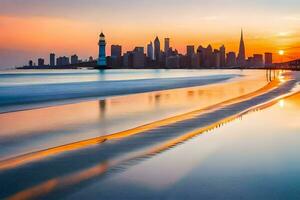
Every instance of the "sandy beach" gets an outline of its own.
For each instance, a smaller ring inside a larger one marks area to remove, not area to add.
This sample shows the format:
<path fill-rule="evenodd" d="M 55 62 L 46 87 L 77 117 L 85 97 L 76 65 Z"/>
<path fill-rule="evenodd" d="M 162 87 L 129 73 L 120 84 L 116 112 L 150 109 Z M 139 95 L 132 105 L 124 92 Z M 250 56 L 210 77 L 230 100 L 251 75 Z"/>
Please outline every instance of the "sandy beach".
<path fill-rule="evenodd" d="M 2 112 L 0 116 L 0 187 L 0 198 L 21 199 L 77 199 L 86 198 L 121 199 L 126 193 L 126 199 L 173 199 L 175 196 L 180 199 L 187 199 L 196 195 L 203 198 L 213 198 L 220 199 L 220 194 L 226 194 L 226 198 L 237 198 L 235 190 L 244 191 L 238 194 L 245 194 L 246 199 L 261 198 L 265 195 L 276 198 L 286 192 L 282 182 L 273 186 L 282 189 L 273 194 L 267 186 L 267 181 L 258 181 L 263 177 L 268 177 L 270 167 L 276 160 L 286 159 L 286 165 L 275 165 L 272 178 L 288 180 L 289 174 L 280 172 L 285 169 L 295 153 L 292 149 L 297 147 L 298 143 L 294 132 L 297 127 L 297 103 L 299 99 L 298 90 L 300 74 L 296 72 L 282 71 L 244 71 L 228 70 L 227 74 L 217 75 L 208 73 L 204 76 L 195 76 L 177 77 L 166 73 L 158 77 L 131 78 L 130 80 L 120 80 L 80 81 L 64 83 L 48 83 L 45 91 L 40 83 L 20 85 L 10 84 L 0 86 L 7 90 L 0 90 L 0 100 Z M 288 149 L 283 149 L 275 143 L 283 139 L 293 141 Z M 59 98 L 61 85 L 69 87 L 66 98 Z M 34 91 L 29 97 L 22 96 L 23 88 Z M 13 88 L 18 91 L 19 98 L 8 93 Z M 267 152 L 268 147 L 278 155 L 272 158 Z M 271 136 L 273 129 L 279 134 L 287 131 L 287 135 Z M 296 188 L 289 194 L 294 198 L 300 193 Z M 250 125 L 255 122 L 261 125 L 252 130 Z M 297 170 L 300 163 L 293 163 L 294 167 L 290 170 Z M 291 177 L 290 181 L 296 181 L 297 177 Z M 191 191 L 191 187 L 203 188 Z M 250 159 L 245 161 L 244 152 Z M 250 169 L 251 173 L 242 173 Z M 237 173 L 231 174 L 233 168 Z M 106 93 L 114 89 L 114 93 Z M 138 89 L 143 84 L 143 90 Z M 113 192 L 117 187 L 119 192 Z M 18 103 L 23 100 L 23 104 Z"/>

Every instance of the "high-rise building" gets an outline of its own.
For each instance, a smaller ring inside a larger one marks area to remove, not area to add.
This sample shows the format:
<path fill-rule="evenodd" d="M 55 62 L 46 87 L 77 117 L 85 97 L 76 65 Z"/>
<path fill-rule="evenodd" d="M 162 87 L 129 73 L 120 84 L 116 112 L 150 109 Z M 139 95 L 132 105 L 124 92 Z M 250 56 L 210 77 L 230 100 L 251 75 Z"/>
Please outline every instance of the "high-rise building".
<path fill-rule="evenodd" d="M 133 67 L 136 68 L 140 68 L 145 66 L 145 60 L 144 47 L 135 47 L 134 51 L 132 52 L 133 56 Z"/>
<path fill-rule="evenodd" d="M 56 54 L 52 53 L 50 55 L 50 66 L 53 66 L 51 67 L 55 66 L 55 55 Z"/>
<path fill-rule="evenodd" d="M 236 64 L 236 53 L 234 52 L 229 52 L 228 54 L 227 52 L 226 64 L 229 68 L 230 67 L 236 66 L 237 62 Z"/>
<path fill-rule="evenodd" d="M 147 46 L 147 55 L 149 59 L 150 57 L 150 61 L 151 60 L 155 59 L 153 57 L 153 45 L 151 40 L 150 42 Z"/>
<path fill-rule="evenodd" d="M 166 56 L 168 56 L 170 47 L 170 38 L 165 38 L 164 41 L 164 52 Z"/>
<path fill-rule="evenodd" d="M 69 59 L 69 57 L 64 56 L 62 57 L 58 57 L 56 60 L 56 65 L 58 66 L 62 66 L 69 65 L 70 64 Z"/>
<path fill-rule="evenodd" d="M 261 54 L 254 54 L 253 57 L 253 64 L 255 67 L 259 67 L 263 66 L 263 55 Z"/>
<path fill-rule="evenodd" d="M 200 45 L 197 49 L 197 53 L 199 56 L 200 62 L 200 66 L 203 67 L 204 67 L 205 59 L 206 48 L 204 48 L 204 47 Z"/>
<path fill-rule="evenodd" d="M 71 64 L 77 64 L 78 62 L 78 57 L 75 53 L 75 55 L 72 55 L 71 58 Z"/>
<path fill-rule="evenodd" d="M 195 49 L 194 45 L 188 45 L 186 48 L 187 56 L 188 56 L 192 57 L 195 53 Z"/>
<path fill-rule="evenodd" d="M 191 57 L 191 67 L 194 68 L 199 68 L 200 66 L 200 59 L 199 54 L 193 54 Z"/>
<path fill-rule="evenodd" d="M 107 66 L 106 55 L 106 45 L 105 36 L 102 31 L 99 37 L 100 37 L 98 44 L 99 46 L 99 54 L 97 62 L 97 65 L 101 68 L 103 68 Z"/>
<path fill-rule="evenodd" d="M 166 58 L 166 67 L 169 68 L 175 69 L 180 67 L 180 59 L 178 55 L 173 55 L 175 56 L 170 56 Z"/>
<path fill-rule="evenodd" d="M 121 57 L 122 53 L 122 46 L 118 45 L 111 45 L 111 57 L 116 57 L 114 58 Z"/>
<path fill-rule="evenodd" d="M 133 53 L 131 51 L 127 51 L 129 52 L 124 53 L 123 58 L 123 66 L 126 68 L 132 67 L 133 65 Z"/>
<path fill-rule="evenodd" d="M 110 65 L 114 68 L 119 68 L 121 67 L 122 59 L 122 46 L 120 45 L 111 45 L 111 50 Z"/>
<path fill-rule="evenodd" d="M 38 66 L 44 66 L 44 59 L 43 58 L 39 58 L 38 61 Z"/>
<path fill-rule="evenodd" d="M 218 67 L 219 69 L 220 65 L 220 51 L 215 49 L 212 55 L 212 61 L 211 66 L 214 67 Z"/>
<path fill-rule="evenodd" d="M 245 49 L 244 39 L 243 34 L 243 30 L 241 30 L 241 36 L 240 40 L 239 51 L 237 61 L 238 63 L 237 64 L 241 66 L 245 65 L 246 60 Z"/>
<path fill-rule="evenodd" d="M 134 50 L 134 52 L 139 52 L 144 54 L 144 47 L 135 47 Z"/>
<path fill-rule="evenodd" d="M 33 61 L 31 60 L 29 60 L 29 63 L 28 63 L 31 68 L 33 65 Z"/>
<path fill-rule="evenodd" d="M 211 67 L 213 62 L 213 58 L 212 54 L 213 54 L 212 46 L 211 45 L 207 45 L 209 46 L 205 49 L 204 63 L 204 67 L 209 68 L 207 67 Z"/>
<path fill-rule="evenodd" d="M 161 53 L 160 50 L 161 52 L 160 46 L 160 42 L 158 37 L 156 37 L 154 41 L 154 54 L 156 63 L 159 63 L 160 59 L 160 55 Z"/>
<path fill-rule="evenodd" d="M 265 66 L 267 67 L 272 66 L 273 62 L 272 53 L 270 53 L 266 52 L 265 55 Z"/>
<path fill-rule="evenodd" d="M 226 63 L 226 50 L 224 45 L 222 45 L 219 50 L 220 54 L 220 67 L 225 67 Z"/>

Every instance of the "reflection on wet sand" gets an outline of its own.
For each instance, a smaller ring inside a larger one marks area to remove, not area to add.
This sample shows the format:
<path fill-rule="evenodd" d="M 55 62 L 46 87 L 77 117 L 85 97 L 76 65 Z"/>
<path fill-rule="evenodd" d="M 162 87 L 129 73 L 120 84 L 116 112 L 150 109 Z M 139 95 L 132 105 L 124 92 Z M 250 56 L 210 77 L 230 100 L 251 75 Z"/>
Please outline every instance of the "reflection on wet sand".
<path fill-rule="evenodd" d="M 75 134 L 75 141 L 80 141 L 49 148 L 44 147 L 44 150 L 35 151 L 0 161 L 0 183 L 7 183 L 1 195 L 8 196 L 15 194 L 12 198 L 19 199 L 30 199 L 34 197 L 38 197 L 53 191 L 62 190 L 84 182 L 100 176 L 108 170 L 113 169 L 127 162 L 132 163 L 132 161 L 151 156 L 166 150 L 193 137 L 202 133 L 221 126 L 223 124 L 242 116 L 246 112 L 240 112 L 250 108 L 254 105 L 250 101 L 258 96 L 268 96 L 269 92 L 273 95 L 280 94 L 291 86 L 289 76 L 281 77 L 286 81 L 273 80 L 259 90 L 253 90 L 258 86 L 248 87 L 244 86 L 240 87 L 233 83 L 227 83 L 226 87 L 218 85 L 209 86 L 210 90 L 203 88 L 190 88 L 172 91 L 165 91 L 148 94 L 132 95 L 146 101 L 154 107 L 145 106 L 146 108 L 135 103 L 131 98 L 125 97 L 120 97 L 96 102 L 98 108 L 96 112 L 98 121 L 101 118 L 101 126 L 106 125 L 110 120 L 123 119 L 118 117 L 129 109 L 124 107 L 124 101 L 129 103 L 125 105 L 135 104 L 132 107 L 134 112 L 130 113 L 136 118 L 135 112 L 139 112 L 144 113 L 148 108 L 150 111 L 154 108 L 161 112 L 186 104 L 190 105 L 190 101 L 193 106 L 187 107 L 182 107 L 178 112 L 194 110 L 185 114 L 181 114 L 134 128 L 112 134 L 107 133 L 97 138 L 82 140 Z M 29 183 L 19 182 L 17 190 L 8 186 L 12 184 L 11 177 L 25 177 L 28 173 L 33 172 L 37 175 L 30 180 Z M 224 91 L 233 85 L 236 85 L 235 90 L 228 92 Z M 270 106 L 272 103 L 260 105 L 260 109 Z M 200 97 L 204 97 L 205 102 L 199 106 Z M 230 93 L 240 94 L 242 90 L 243 95 L 237 96 L 231 96 Z M 53 172 L 49 173 L 48 165 L 53 166 Z M 221 93 L 216 94 L 210 89 L 214 88 Z M 130 119 L 130 114 L 126 114 L 125 117 Z M 240 107 L 233 107 L 239 103 Z M 72 167 L 65 167 L 71 164 L 72 162 Z M 89 139 L 92 134 L 87 134 Z M 242 103 L 248 100 L 250 103 Z M 218 100 L 213 99 L 219 96 Z M 286 88 L 281 89 L 281 85 Z M 264 102 L 261 98 L 256 98 Z M 175 100 L 179 98 L 179 103 Z M 227 116 L 223 114 L 228 112 Z M 253 91 L 249 93 L 245 91 Z M 183 97 L 181 101 L 179 97 Z M 224 101 L 220 102 L 224 97 Z M 104 130 L 102 126 L 100 130 Z M 170 112 L 174 115 L 175 112 Z"/>
<path fill-rule="evenodd" d="M 62 190 L 64 188 L 71 187 L 75 185 L 94 178 L 98 177 L 103 174 L 117 166 L 124 164 L 128 162 L 136 160 L 140 160 L 143 158 L 148 158 L 162 152 L 167 150 L 192 138 L 200 134 L 211 131 L 211 130 L 222 127 L 225 124 L 230 122 L 234 120 L 241 120 L 243 115 L 245 115 L 251 112 L 256 112 L 265 109 L 274 105 L 283 100 L 282 98 L 289 98 L 295 96 L 295 94 L 289 94 L 266 103 L 252 108 L 241 113 L 223 119 L 218 122 L 213 124 L 206 127 L 201 128 L 191 132 L 186 133 L 183 135 L 174 139 L 169 140 L 162 144 L 157 145 L 153 147 L 148 150 L 141 152 L 134 153 L 100 163 L 92 167 L 73 174 L 68 175 L 61 178 L 55 178 L 45 182 L 33 187 L 20 192 L 8 198 L 12 200 L 27 199 L 31 199 L 43 196 L 54 191 L 58 189 Z"/>
<path fill-rule="evenodd" d="M 256 96 L 264 93 L 279 86 L 280 82 L 276 80 L 272 81 L 262 88 L 254 92 L 235 98 L 205 108 L 169 118 L 161 120 L 148 124 L 131 129 L 108 135 L 94 138 L 82 141 L 60 146 L 27 154 L 23 155 L 10 159 L 0 161 L 0 170 L 3 170 L 16 167 L 45 157 L 65 152 L 79 149 L 100 143 L 110 140 L 118 139 L 142 133 L 149 130 L 154 129 L 176 123 L 182 121 L 190 119 L 205 113 L 214 111 L 226 106 L 250 99 Z M 100 101 L 100 107 L 102 110 L 105 109 L 105 101 Z"/>
<path fill-rule="evenodd" d="M 104 100 L 85 102 L 74 104 L 58 106 L 12 113 L 0 114 L 0 143 L 2 147 L 0 154 L 0 160 L 9 158 L 27 153 L 41 150 L 100 136 L 106 135 L 146 124 L 155 121 L 206 107 L 256 91 L 268 83 L 264 75 L 265 71 L 257 72 L 256 71 L 249 74 L 245 73 L 245 77 L 240 78 L 236 81 L 229 82 L 200 87 L 163 91 L 109 98 Z"/>

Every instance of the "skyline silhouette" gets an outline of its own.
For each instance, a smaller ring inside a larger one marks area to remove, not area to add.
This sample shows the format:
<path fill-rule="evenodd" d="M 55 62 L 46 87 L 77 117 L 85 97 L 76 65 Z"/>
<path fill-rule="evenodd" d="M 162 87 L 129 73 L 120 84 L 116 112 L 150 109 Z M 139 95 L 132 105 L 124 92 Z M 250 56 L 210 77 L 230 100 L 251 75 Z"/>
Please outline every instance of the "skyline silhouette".
<path fill-rule="evenodd" d="M 115 0 L 107 2 L 102 0 L 92 0 L 86 1 L 78 0 L 68 1 L 64 0 L 60 1 L 42 1 L 30 0 L 25 3 L 21 0 L 5 0 L 1 2 L 0 15 L 1 24 L 0 28 L 1 34 L 0 41 L 1 45 L 0 52 L 1 66 L 11 66 L 23 64 L 29 57 L 37 58 L 37 52 L 44 58 L 50 52 L 54 51 L 63 55 L 70 55 L 77 53 L 80 57 L 97 56 L 97 46 L 93 45 L 98 41 L 94 36 L 102 30 L 109 34 L 107 38 L 108 45 L 121 42 L 124 51 L 131 50 L 136 46 L 144 45 L 157 35 L 163 38 L 172 38 L 173 45 L 178 51 L 184 53 L 186 44 L 219 46 L 224 43 L 228 50 L 237 52 L 238 48 L 237 44 L 239 35 L 238 31 L 242 26 L 246 34 L 248 50 L 246 56 L 252 55 L 254 52 L 261 53 L 268 51 L 277 52 L 283 48 L 288 52 L 284 56 L 284 60 L 289 60 L 298 56 L 300 43 L 299 34 L 299 28 L 300 18 L 298 13 L 299 1 L 289 0 L 283 2 L 266 0 L 254 1 L 221 0 L 203 1 L 166 1 L 162 2 L 154 1 L 142 1 L 132 0 L 125 2 Z M 281 60 L 280 56 L 275 56 L 273 60 Z M 22 6 L 18 6 L 21 2 Z"/>

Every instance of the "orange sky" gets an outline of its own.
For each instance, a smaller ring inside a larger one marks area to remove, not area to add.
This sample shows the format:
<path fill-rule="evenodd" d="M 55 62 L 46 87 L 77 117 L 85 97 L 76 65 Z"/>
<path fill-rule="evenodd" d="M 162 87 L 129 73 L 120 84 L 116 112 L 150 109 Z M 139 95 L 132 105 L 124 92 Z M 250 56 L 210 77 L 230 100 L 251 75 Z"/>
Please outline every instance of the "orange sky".
<path fill-rule="evenodd" d="M 197 6 L 203 0 L 197 1 L 191 0 L 186 3 L 180 0 L 174 5 L 168 0 L 159 6 L 151 4 L 147 1 L 137 2 L 137 0 L 129 0 L 129 8 L 124 2 L 122 3 L 117 0 L 107 3 L 101 0 L 90 0 L 83 5 L 83 0 L 74 0 L 73 6 L 67 0 L 57 1 L 58 0 L 40 2 L 36 0 L 27 0 L 27 6 L 17 6 L 23 0 L 5 0 L 0 11 L 0 66 L 17 65 L 25 64 L 29 60 L 44 57 L 48 63 L 48 54 L 53 51 L 58 55 L 65 55 L 69 56 L 76 53 L 80 57 L 85 59 L 89 56 L 97 57 L 97 44 L 99 31 L 103 30 L 106 36 L 108 47 L 106 53 L 110 54 L 110 44 L 119 44 L 123 46 L 123 51 L 131 50 L 136 46 L 144 46 L 158 34 L 163 44 L 163 37 L 171 37 L 171 47 L 178 49 L 181 53 L 185 53 L 185 46 L 190 44 L 207 46 L 205 45 L 212 44 L 214 48 L 218 48 L 221 44 L 225 44 L 227 51 L 237 51 L 238 47 L 241 27 L 244 28 L 246 52 L 249 57 L 254 53 L 274 52 L 275 61 L 294 59 L 299 57 L 300 43 L 300 15 L 292 11 L 295 5 L 300 6 L 299 2 L 292 0 L 290 6 L 286 8 L 276 4 L 269 9 L 264 8 L 270 0 L 261 0 L 266 4 L 248 4 L 244 3 L 228 5 L 223 7 L 215 5 L 221 2 L 233 2 L 237 0 L 213 0 L 206 6 L 209 11 Z M 281 48 L 286 50 L 285 56 L 278 58 L 277 53 Z M 60 4 L 67 6 L 65 11 L 57 8 L 55 4 Z M 282 12 L 276 12 L 280 8 Z"/>

